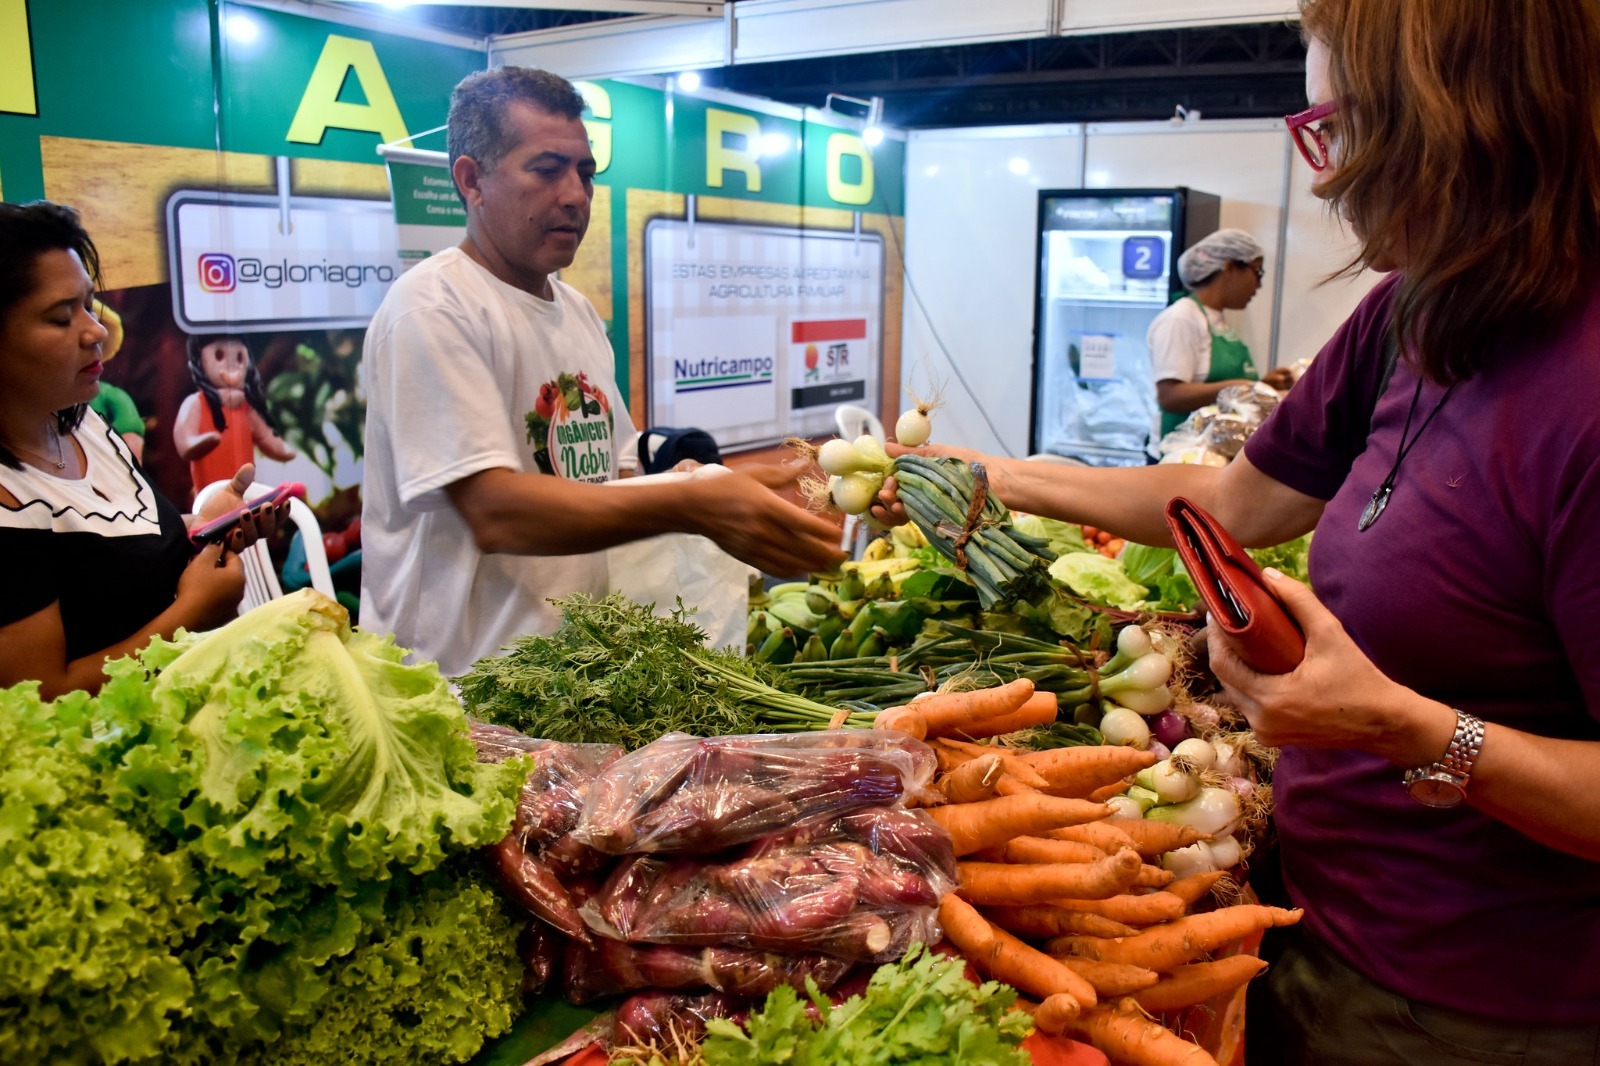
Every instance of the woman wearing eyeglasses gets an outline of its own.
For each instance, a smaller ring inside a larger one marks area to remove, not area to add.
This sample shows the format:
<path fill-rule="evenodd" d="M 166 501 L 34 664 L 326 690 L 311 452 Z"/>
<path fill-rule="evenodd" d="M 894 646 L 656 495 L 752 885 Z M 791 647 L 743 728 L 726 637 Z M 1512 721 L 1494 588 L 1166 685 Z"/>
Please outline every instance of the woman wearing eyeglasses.
<path fill-rule="evenodd" d="M 1600 100 L 1600 4 L 1592 0 L 1302 0 L 1310 109 L 1288 121 L 1325 199 L 1360 242 L 1353 267 L 1388 271 L 1227 468 L 1168 465 L 1113 471 L 997 459 L 990 465 L 991 487 L 1010 507 L 1101 527 L 1135 542 L 1171 544 L 1161 512 L 1171 496 L 1189 496 L 1251 547 L 1278 543 L 1315 529 L 1309 566 L 1315 590 L 1270 572 L 1269 583 L 1306 634 L 1305 661 L 1282 676 L 1252 672 L 1215 630 L 1209 642 L 1212 669 L 1263 742 L 1282 748 L 1272 782 L 1285 885 L 1305 917 L 1272 967 L 1253 987 L 1245 1025 L 1250 1065 L 1482 1063 L 1563 1066 L 1600 1061 L 1600 789 L 1600 658 L 1593 632 L 1600 613 Z"/>
<path fill-rule="evenodd" d="M 1153 319 L 1146 334 L 1159 406 L 1162 412 L 1161 435 L 1169 433 L 1191 412 L 1215 401 L 1222 388 L 1261 380 L 1281 390 L 1293 383 L 1287 368 L 1273 369 L 1262 379 L 1245 344 L 1225 320 L 1224 311 L 1244 309 L 1262 285 L 1264 250 L 1249 233 L 1236 229 L 1222 229 L 1207 235 L 1180 255 L 1177 266 L 1179 280 L 1189 292 Z"/>

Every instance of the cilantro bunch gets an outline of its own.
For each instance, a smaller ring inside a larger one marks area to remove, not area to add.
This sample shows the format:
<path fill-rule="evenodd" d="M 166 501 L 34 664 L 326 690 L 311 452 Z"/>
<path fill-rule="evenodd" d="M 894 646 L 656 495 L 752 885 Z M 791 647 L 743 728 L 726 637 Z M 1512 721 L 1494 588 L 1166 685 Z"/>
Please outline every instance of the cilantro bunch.
<path fill-rule="evenodd" d="M 463 702 L 474 717 L 540 738 L 569 743 L 608 743 L 632 750 L 673 731 L 700 737 L 765 732 L 788 727 L 826 728 L 836 709 L 775 688 L 769 670 L 734 653 L 704 648 L 705 633 L 691 622 L 683 605 L 666 615 L 614 593 L 599 600 L 582 594 L 552 601 L 562 610 L 563 622 L 550 636 L 521 636 L 499 656 L 482 658 L 458 682 Z"/>
<path fill-rule="evenodd" d="M 782 1066 L 831 1066 L 842 1063 L 865 1066 L 1029 1066 L 1030 1058 L 1019 1046 L 1033 1026 L 1026 1014 L 1010 1010 L 1016 999 L 1015 989 L 991 981 L 977 986 L 965 978 L 965 960 L 942 957 L 915 944 L 898 963 L 878 967 L 864 992 L 835 1006 L 809 980 L 807 1001 L 786 985 L 771 992 L 762 1008 L 749 1016 L 743 1027 L 726 1019 L 711 1020 L 701 1050 L 705 1066 L 745 1066 L 752 1062 Z"/>

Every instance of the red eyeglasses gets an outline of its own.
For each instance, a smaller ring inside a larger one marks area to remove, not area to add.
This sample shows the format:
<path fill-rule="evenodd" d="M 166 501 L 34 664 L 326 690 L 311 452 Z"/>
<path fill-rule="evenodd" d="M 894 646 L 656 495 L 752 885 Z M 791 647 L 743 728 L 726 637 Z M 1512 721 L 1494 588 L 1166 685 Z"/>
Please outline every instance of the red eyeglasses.
<path fill-rule="evenodd" d="M 1327 137 L 1320 125 L 1313 125 L 1338 111 L 1338 102 L 1328 101 L 1285 118 L 1286 125 L 1293 136 L 1300 152 L 1308 164 L 1316 171 L 1326 170 L 1331 158 L 1331 151 Z"/>

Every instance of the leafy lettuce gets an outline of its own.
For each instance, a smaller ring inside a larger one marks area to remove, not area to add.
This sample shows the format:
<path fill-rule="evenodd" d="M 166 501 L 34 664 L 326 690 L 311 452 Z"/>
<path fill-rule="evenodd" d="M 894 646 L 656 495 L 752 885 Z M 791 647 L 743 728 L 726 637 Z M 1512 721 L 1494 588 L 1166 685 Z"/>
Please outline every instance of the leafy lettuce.
<path fill-rule="evenodd" d="M 109 664 L 109 681 L 94 700 L 80 693 L 41 705 L 33 685 L 0 692 L 0 930 L 0 1041 L 9 1062 L 458 1061 L 511 1024 L 521 975 L 513 919 L 496 896 L 467 873 L 472 851 L 506 834 L 525 770 L 520 761 L 479 765 L 459 707 L 432 663 L 408 666 L 391 642 L 351 630 L 344 609 L 309 590 L 274 601 L 212 634 L 156 642 L 139 657 Z"/>

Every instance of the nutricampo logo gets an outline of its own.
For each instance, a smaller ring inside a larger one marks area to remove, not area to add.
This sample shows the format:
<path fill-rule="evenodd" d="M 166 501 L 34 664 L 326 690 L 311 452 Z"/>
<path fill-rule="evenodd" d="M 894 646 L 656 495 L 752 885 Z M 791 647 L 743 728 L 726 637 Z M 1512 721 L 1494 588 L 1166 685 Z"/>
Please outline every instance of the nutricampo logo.
<path fill-rule="evenodd" d="M 199 283 L 203 291 L 217 293 L 231 292 L 236 288 L 237 274 L 235 259 L 230 255 L 222 253 L 201 253 L 198 258 Z"/>

